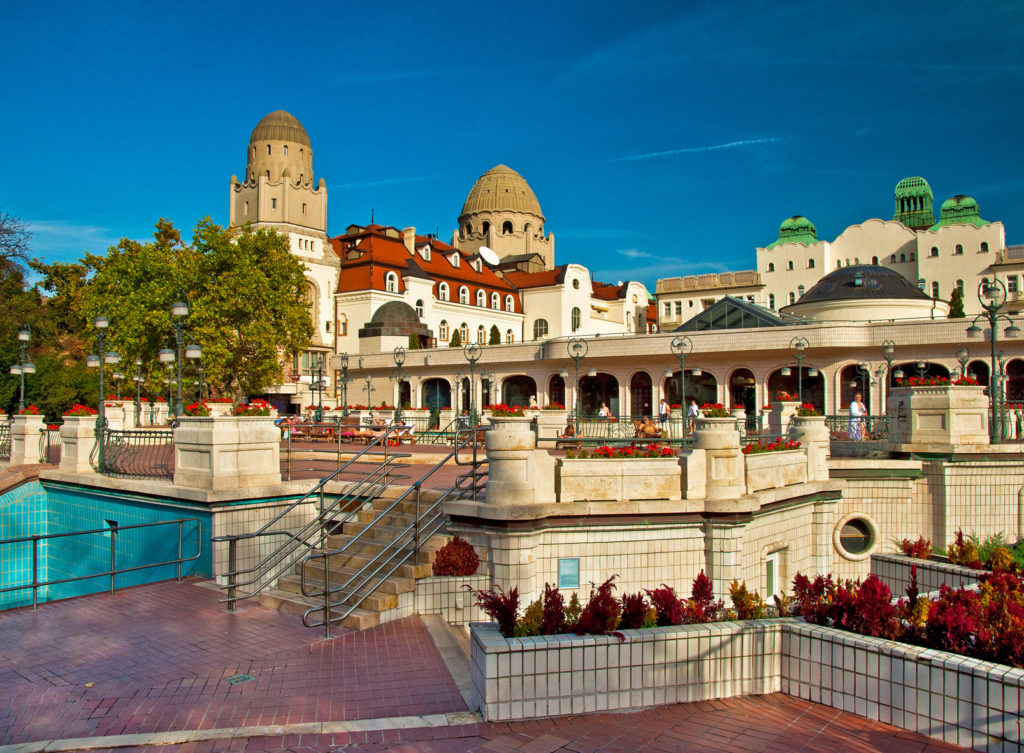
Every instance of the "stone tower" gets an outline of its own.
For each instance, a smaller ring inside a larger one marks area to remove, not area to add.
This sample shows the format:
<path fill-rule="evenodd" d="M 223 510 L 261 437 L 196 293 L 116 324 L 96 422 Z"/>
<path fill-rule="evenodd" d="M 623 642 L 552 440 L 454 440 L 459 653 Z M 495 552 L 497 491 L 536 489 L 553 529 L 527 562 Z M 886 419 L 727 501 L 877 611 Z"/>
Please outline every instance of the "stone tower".
<path fill-rule="evenodd" d="M 933 193 L 927 181 L 920 177 L 909 177 L 900 181 L 897 185 L 894 193 L 895 207 L 894 220 L 902 223 L 907 227 L 913 230 L 926 229 L 935 224 L 933 204 Z"/>
<path fill-rule="evenodd" d="M 541 255 L 546 269 L 554 268 L 554 234 L 544 234 L 544 216 L 535 194 L 523 177 L 505 165 L 498 165 L 485 173 L 478 179 L 470 191 L 458 220 L 459 228 L 453 235 L 452 245 L 471 252 L 485 245 L 495 251 L 502 260 L 512 256 L 536 254 Z"/>

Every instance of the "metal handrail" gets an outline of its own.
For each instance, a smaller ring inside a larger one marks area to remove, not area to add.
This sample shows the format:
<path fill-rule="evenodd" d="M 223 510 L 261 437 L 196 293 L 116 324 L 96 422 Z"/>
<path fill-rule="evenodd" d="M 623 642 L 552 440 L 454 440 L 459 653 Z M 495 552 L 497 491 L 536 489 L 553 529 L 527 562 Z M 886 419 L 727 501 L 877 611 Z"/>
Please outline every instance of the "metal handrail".
<path fill-rule="evenodd" d="M 418 552 L 421 540 L 429 539 L 441 528 L 443 515 L 439 511 L 444 503 L 454 495 L 470 492 L 474 501 L 482 486 L 478 480 L 484 475 L 478 471 L 489 461 L 478 457 L 479 433 L 486 430 L 487 426 L 479 425 L 473 428 L 459 431 L 453 449 L 421 478 L 380 512 L 374 519 L 338 549 L 307 554 L 301 561 L 299 568 L 301 592 L 306 598 L 323 598 L 323 605 L 307 609 L 303 615 L 303 624 L 307 627 L 324 626 L 326 635 L 330 637 L 330 624 L 344 619 L 374 592 L 376 585 L 366 588 L 372 581 L 378 585 Z M 413 494 L 415 495 L 415 513 L 413 522 L 400 531 L 379 551 L 343 583 L 336 587 L 330 586 L 330 558 L 346 554 L 351 547 Z M 458 466 L 472 466 L 472 473 L 460 475 L 453 486 L 445 492 L 425 510 L 421 510 L 423 483 L 453 458 Z M 323 587 L 321 591 L 309 592 L 306 575 L 309 564 L 318 558 L 323 560 Z M 459 452 L 472 446 L 472 460 L 461 460 Z M 468 490 L 459 483 L 466 478 L 473 478 L 472 487 Z M 323 619 L 311 622 L 311 615 L 322 610 Z M 331 596 L 340 592 L 347 593 L 343 598 L 332 602 Z M 332 610 L 340 606 L 345 606 L 339 615 L 332 616 Z M 410 551 L 405 551 L 405 545 L 412 544 Z M 380 573 L 390 566 L 386 573 Z"/>
<path fill-rule="evenodd" d="M 38 607 L 38 588 L 95 578 L 110 576 L 110 594 L 115 593 L 115 576 L 122 573 L 175 564 L 177 568 L 176 580 L 181 580 L 181 567 L 183 563 L 198 559 L 201 555 L 202 536 L 196 536 L 196 553 L 188 557 L 182 556 L 183 529 L 185 523 L 195 522 L 201 531 L 201 521 L 197 518 L 191 517 L 172 520 L 80 531 L 51 534 L 44 534 L 0 540 L 0 546 L 32 541 L 32 583 L 19 586 L 11 586 L 0 589 L 0 594 L 31 588 L 33 609 Z M 94 534 L 109 534 L 110 542 L 110 569 L 102 572 L 40 582 L 38 580 L 38 564 L 39 558 L 38 545 L 40 541 L 75 536 L 91 535 Z M 127 530 L 175 524 L 178 526 L 178 558 L 164 562 L 152 563 L 119 569 L 115 567 L 116 547 L 116 534 Z"/>
<path fill-rule="evenodd" d="M 316 484 L 311 490 L 288 506 L 254 532 L 213 537 L 211 542 L 228 542 L 228 570 L 224 574 L 228 581 L 226 588 L 228 596 L 219 602 L 228 604 L 228 611 L 234 611 L 237 600 L 256 596 L 280 575 L 280 571 L 272 577 L 266 578 L 279 564 L 284 570 L 292 564 L 291 555 L 302 546 L 312 550 L 329 535 L 327 521 L 332 530 L 345 523 L 357 510 L 349 510 L 341 519 L 332 516 L 343 504 L 368 495 L 376 496 L 389 486 L 392 480 L 406 477 L 394 475 L 393 471 L 406 466 L 393 462 L 398 459 L 410 457 L 409 453 L 389 452 L 388 438 L 392 432 L 399 431 L 402 427 L 391 427 L 350 459 Z M 325 486 L 377 447 L 384 447 L 384 459 L 361 480 L 352 485 L 329 505 L 325 505 Z M 288 539 L 253 567 L 243 570 L 236 570 L 238 541 L 270 536 L 284 536 Z M 319 512 L 315 518 L 294 533 L 286 529 L 279 530 L 272 528 L 287 515 L 316 496 L 319 503 Z M 255 584 L 263 580 L 256 588 L 241 596 L 237 595 L 237 588 Z M 253 574 L 248 580 L 239 581 L 237 576 Z"/>
<path fill-rule="evenodd" d="M 13 416 L 8 416 L 6 420 L 0 420 L 0 460 L 9 460 L 11 455 Z"/>

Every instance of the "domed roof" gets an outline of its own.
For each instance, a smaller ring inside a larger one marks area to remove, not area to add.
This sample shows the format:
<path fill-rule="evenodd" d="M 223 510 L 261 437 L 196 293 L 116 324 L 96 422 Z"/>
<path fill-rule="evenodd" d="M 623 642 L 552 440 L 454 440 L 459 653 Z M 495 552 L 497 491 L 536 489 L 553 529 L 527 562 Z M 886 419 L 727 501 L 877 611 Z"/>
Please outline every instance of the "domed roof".
<path fill-rule="evenodd" d="M 963 195 L 956 195 L 943 202 L 940 208 L 940 220 L 930 229 L 937 229 L 944 226 L 959 224 L 967 224 L 979 227 L 988 223 L 980 217 L 980 209 L 976 200 L 971 197 Z"/>
<path fill-rule="evenodd" d="M 287 141 L 311 146 L 308 134 L 298 119 L 286 111 L 279 110 L 266 115 L 256 126 L 252 132 L 250 139 L 250 144 L 257 142 L 270 140 Z"/>
<path fill-rule="evenodd" d="M 831 301 L 866 299 L 888 299 L 931 300 L 924 292 L 899 273 L 881 266 L 873 265 L 855 265 L 835 270 L 821 279 L 798 300 L 797 304 Z"/>
<path fill-rule="evenodd" d="M 402 301 L 392 301 L 384 304 L 376 310 L 371 319 L 371 323 L 418 323 L 420 319 L 415 310 L 408 304 Z"/>
<path fill-rule="evenodd" d="M 780 244 L 793 243 L 813 244 L 817 242 L 817 233 L 815 225 L 806 217 L 799 215 L 794 215 L 780 223 L 778 240 L 767 246 L 768 250 Z"/>
<path fill-rule="evenodd" d="M 897 199 L 912 196 L 919 196 L 926 193 L 931 197 L 932 191 L 927 181 L 923 177 L 914 176 L 902 179 L 896 186 L 894 194 Z"/>
<path fill-rule="evenodd" d="M 946 210 L 967 210 L 971 208 L 977 211 L 980 211 L 976 200 L 969 196 L 961 195 L 956 195 L 944 201 L 940 208 L 940 212 Z"/>
<path fill-rule="evenodd" d="M 507 166 L 500 164 L 482 175 L 476 182 L 470 191 L 462 210 L 462 215 L 473 214 L 481 212 L 499 212 L 506 211 L 521 212 L 543 217 L 539 203 L 533 191 L 522 176 Z"/>

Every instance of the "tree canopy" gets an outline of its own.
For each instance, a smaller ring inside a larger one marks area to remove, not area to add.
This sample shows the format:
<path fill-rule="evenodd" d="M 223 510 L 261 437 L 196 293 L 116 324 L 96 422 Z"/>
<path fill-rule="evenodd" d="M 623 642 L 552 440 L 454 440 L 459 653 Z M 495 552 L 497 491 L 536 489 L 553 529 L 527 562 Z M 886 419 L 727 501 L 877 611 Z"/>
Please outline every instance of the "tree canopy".
<path fill-rule="evenodd" d="M 948 318 L 964 318 L 965 316 L 963 295 L 959 288 L 954 287 L 949 304 L 950 308 Z"/>

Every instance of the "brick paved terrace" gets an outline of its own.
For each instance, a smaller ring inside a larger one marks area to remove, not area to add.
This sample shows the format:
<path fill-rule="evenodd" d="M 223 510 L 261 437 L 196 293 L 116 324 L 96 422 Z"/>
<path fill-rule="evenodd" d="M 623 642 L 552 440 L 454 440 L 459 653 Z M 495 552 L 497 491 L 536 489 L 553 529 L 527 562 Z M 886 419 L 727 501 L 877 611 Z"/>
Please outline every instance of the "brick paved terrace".
<path fill-rule="evenodd" d="M 271 750 L 432 752 L 437 751 L 607 751 L 829 751 L 954 751 L 960 748 L 781 694 L 664 707 L 629 713 L 599 714 L 508 724 L 487 724 L 467 713 L 466 705 L 423 620 L 414 617 L 325 640 L 319 632 L 302 628 L 298 619 L 248 602 L 231 615 L 217 602 L 220 595 L 205 582 L 193 579 L 182 583 L 166 582 L 122 591 L 0 613 L 0 746 L 30 743 L 6 750 L 35 751 L 49 750 L 141 750 L 180 753 Z M 226 679 L 245 674 L 254 679 L 233 685 Z"/>

